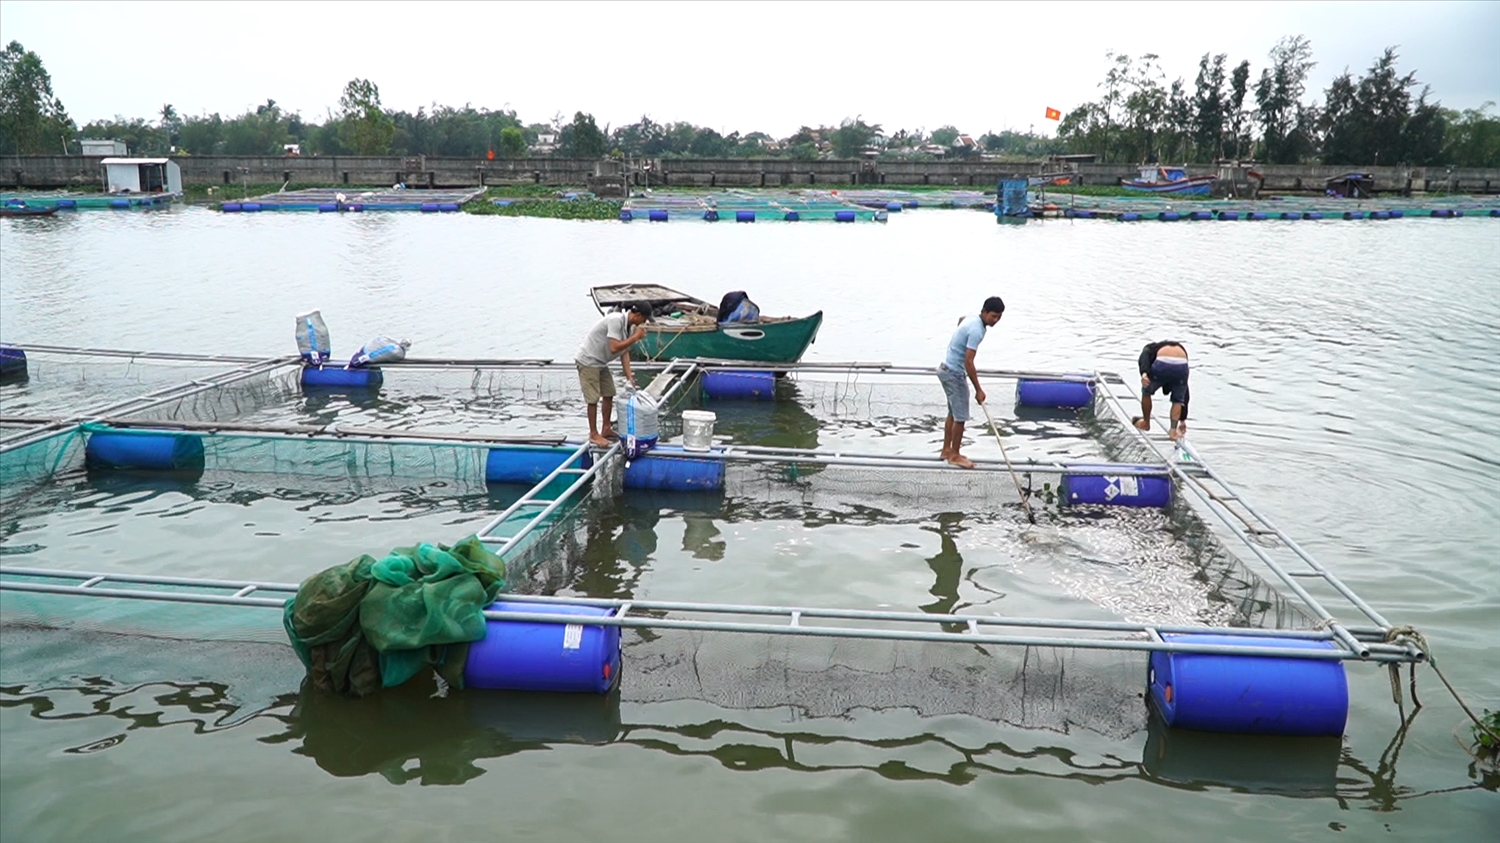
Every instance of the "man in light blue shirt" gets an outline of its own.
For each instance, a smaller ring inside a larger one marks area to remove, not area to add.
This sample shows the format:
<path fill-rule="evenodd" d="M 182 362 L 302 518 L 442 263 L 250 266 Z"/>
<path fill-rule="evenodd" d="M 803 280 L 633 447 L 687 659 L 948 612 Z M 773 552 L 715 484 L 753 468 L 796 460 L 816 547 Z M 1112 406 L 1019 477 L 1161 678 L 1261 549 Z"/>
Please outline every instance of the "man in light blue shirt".
<path fill-rule="evenodd" d="M 1005 307 L 1003 300 L 996 295 L 986 299 L 979 314 L 962 319 L 949 342 L 945 357 L 938 367 L 938 377 L 946 395 L 948 408 L 943 446 L 939 456 L 946 462 L 964 468 L 973 468 L 975 464 L 960 452 L 965 424 L 969 417 L 970 402 L 969 383 L 973 384 L 976 399 L 983 404 L 987 395 L 980 385 L 974 360 L 978 346 L 985 336 L 988 328 L 997 324 L 1002 317 Z"/>

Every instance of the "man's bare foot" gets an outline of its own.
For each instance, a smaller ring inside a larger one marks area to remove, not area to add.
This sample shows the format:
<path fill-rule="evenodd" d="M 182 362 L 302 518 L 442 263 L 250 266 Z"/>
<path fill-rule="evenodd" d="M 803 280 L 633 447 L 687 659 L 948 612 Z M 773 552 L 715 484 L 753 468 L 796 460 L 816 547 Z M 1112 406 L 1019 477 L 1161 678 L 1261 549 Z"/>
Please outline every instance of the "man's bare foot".
<path fill-rule="evenodd" d="M 960 454 L 954 454 L 947 459 L 949 463 L 958 467 L 970 469 L 975 467 L 973 462 L 968 458 Z"/>
<path fill-rule="evenodd" d="M 941 451 L 939 456 L 942 461 L 946 462 L 950 462 L 953 455 L 952 451 L 945 449 Z"/>
<path fill-rule="evenodd" d="M 618 440 L 619 436 L 613 429 L 612 427 L 606 427 L 601 430 L 600 435 L 609 440 Z"/>
<path fill-rule="evenodd" d="M 612 444 L 610 440 L 599 434 L 594 434 L 589 437 L 589 441 L 592 445 L 603 448 L 607 448 Z"/>
<path fill-rule="evenodd" d="M 1175 442 L 1181 439 L 1185 432 L 1175 427 L 1169 431 L 1169 439 Z"/>
<path fill-rule="evenodd" d="M 1144 431 L 1150 429 L 1150 421 L 1148 418 L 1138 417 L 1132 417 L 1132 423 L 1136 428 Z"/>

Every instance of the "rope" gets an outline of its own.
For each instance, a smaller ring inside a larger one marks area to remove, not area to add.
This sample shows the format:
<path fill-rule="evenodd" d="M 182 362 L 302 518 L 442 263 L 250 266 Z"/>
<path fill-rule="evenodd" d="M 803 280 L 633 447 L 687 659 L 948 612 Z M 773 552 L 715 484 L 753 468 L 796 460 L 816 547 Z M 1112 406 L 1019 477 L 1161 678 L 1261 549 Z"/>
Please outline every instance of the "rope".
<path fill-rule="evenodd" d="M 1478 731 L 1482 731 L 1500 743 L 1500 735 L 1487 725 L 1472 711 L 1440 669 L 1424 636 L 1413 627 L 1409 626 L 1392 627 L 1386 634 L 1386 643 L 1412 643 L 1425 656 L 1426 660 L 1463 711 L 1473 722 Z M 1397 683 L 1397 671 L 1392 671 L 1392 689 L 1399 697 L 1399 687 Z M 1415 696 L 1415 665 L 1412 666 L 1412 687 L 1414 704 L 1418 705 Z"/>

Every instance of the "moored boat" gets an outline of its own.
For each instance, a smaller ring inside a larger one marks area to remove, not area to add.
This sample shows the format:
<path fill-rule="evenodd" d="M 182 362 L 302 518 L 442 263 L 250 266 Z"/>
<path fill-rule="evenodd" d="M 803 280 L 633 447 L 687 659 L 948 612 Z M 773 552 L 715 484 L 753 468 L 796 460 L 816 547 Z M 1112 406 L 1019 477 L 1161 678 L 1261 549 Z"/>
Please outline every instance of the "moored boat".
<path fill-rule="evenodd" d="M 652 284 L 620 284 L 591 288 L 590 295 L 601 314 L 615 311 L 643 301 L 651 306 L 654 316 L 645 324 L 646 336 L 637 346 L 644 359 L 709 358 L 763 362 L 797 362 L 815 339 L 823 317 L 822 310 L 805 317 L 761 316 L 752 304 L 748 310 L 728 303 L 729 297 L 718 306 L 672 289 Z M 731 313 L 721 314 L 721 306 L 729 306 Z"/>
<path fill-rule="evenodd" d="M 1214 175 L 1188 176 L 1183 168 L 1155 166 L 1142 166 L 1139 171 L 1139 178 L 1121 182 L 1121 186 L 1131 190 L 1154 193 L 1207 195 L 1213 182 L 1218 178 Z"/>
<path fill-rule="evenodd" d="M 56 207 L 30 206 L 23 204 L 8 204 L 0 205 L 0 217 L 50 216 L 56 212 Z"/>

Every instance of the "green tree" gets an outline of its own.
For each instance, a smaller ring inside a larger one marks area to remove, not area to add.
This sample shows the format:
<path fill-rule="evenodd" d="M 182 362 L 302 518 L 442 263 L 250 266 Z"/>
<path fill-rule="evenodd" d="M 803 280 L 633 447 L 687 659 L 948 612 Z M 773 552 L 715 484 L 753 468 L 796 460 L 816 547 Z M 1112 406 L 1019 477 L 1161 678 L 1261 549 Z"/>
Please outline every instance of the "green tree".
<path fill-rule="evenodd" d="M 930 139 L 930 143 L 946 148 L 950 148 L 961 132 L 955 127 L 951 125 L 945 125 L 931 132 Z"/>
<path fill-rule="evenodd" d="M 0 53 L 0 152 L 16 154 L 66 153 L 77 128 L 52 89 L 50 76 L 39 56 L 13 40 Z"/>
<path fill-rule="evenodd" d="M 881 132 L 881 126 L 867 124 L 858 116 L 852 119 L 845 119 L 833 133 L 831 140 L 833 157 L 846 159 L 859 157 L 872 138 Z M 958 135 L 955 129 L 954 136 Z"/>
<path fill-rule="evenodd" d="M 563 157 L 592 159 L 604 158 L 608 147 L 606 134 L 599 129 L 593 116 L 579 111 L 571 123 L 561 129 L 559 141 L 559 152 Z"/>
<path fill-rule="evenodd" d="M 357 155 L 385 155 L 390 153 L 395 133 L 395 124 L 391 117 L 383 110 L 377 85 L 369 80 L 356 78 L 347 83 L 339 101 L 341 126 L 340 133 L 343 145 Z"/>
<path fill-rule="evenodd" d="M 1454 166 L 1467 167 L 1500 167 L 1500 119 L 1489 113 L 1496 103 L 1487 101 L 1477 109 L 1469 109 L 1461 112 L 1443 109 L 1445 123 L 1444 146 L 1440 156 L 1443 161 Z"/>
<path fill-rule="evenodd" d="M 1224 150 L 1224 132 L 1226 124 L 1226 107 L 1224 86 L 1226 81 L 1225 64 L 1228 55 L 1221 53 L 1210 58 L 1210 54 L 1206 53 L 1201 58 L 1191 103 L 1192 113 L 1191 124 L 1192 138 L 1198 160 L 1204 161 L 1222 157 Z"/>
<path fill-rule="evenodd" d="M 1257 106 L 1256 117 L 1262 128 L 1262 143 L 1266 160 L 1272 163 L 1296 163 L 1307 144 L 1306 132 L 1294 133 L 1298 127 L 1309 125 L 1308 115 L 1303 114 L 1301 101 L 1308 72 L 1317 65 L 1311 58 L 1311 44 L 1303 35 L 1281 38 L 1268 54 L 1272 65 L 1263 70 L 1254 90 Z"/>
<path fill-rule="evenodd" d="M 499 134 L 500 154 L 506 158 L 519 158 L 525 156 L 527 149 L 525 138 L 520 128 L 515 126 L 507 126 L 501 130 Z"/>
<path fill-rule="evenodd" d="M 1236 159 L 1248 157 L 1250 153 L 1250 145 L 1245 129 L 1249 115 L 1244 105 L 1248 91 L 1248 83 L 1250 72 L 1250 62 L 1244 59 L 1233 71 L 1230 78 L 1230 95 L 1226 107 L 1226 119 L 1229 125 L 1232 148 L 1226 144 L 1225 153 Z"/>

